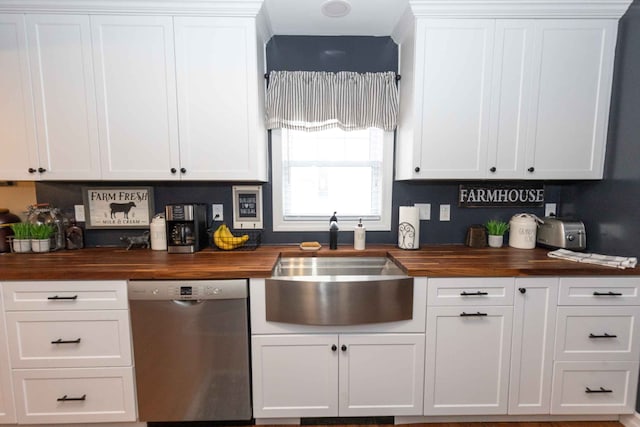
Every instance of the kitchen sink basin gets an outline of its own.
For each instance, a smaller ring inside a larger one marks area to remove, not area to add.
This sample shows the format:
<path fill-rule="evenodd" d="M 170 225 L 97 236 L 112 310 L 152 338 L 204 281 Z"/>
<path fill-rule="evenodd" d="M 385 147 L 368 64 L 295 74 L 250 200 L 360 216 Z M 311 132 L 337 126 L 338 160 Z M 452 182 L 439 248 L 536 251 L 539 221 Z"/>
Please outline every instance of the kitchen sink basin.
<path fill-rule="evenodd" d="M 266 279 L 266 321 L 311 325 L 350 325 L 410 320 L 412 316 L 413 298 L 413 279 L 408 276 L 390 260 L 384 257 L 302 257 L 280 259 L 271 278 Z"/>

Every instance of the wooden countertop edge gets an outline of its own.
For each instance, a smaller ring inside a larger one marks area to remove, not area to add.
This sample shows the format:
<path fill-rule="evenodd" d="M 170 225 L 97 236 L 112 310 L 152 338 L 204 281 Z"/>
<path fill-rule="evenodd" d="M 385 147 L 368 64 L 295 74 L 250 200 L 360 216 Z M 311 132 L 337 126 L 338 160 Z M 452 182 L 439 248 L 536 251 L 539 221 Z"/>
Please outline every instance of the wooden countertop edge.
<path fill-rule="evenodd" d="M 460 245 L 430 245 L 414 251 L 406 251 L 391 245 L 369 245 L 365 251 L 356 251 L 350 246 L 340 246 L 336 251 L 324 247 L 317 251 L 303 251 L 296 245 L 265 245 L 253 251 L 224 252 L 207 250 L 192 254 L 172 254 L 147 250 L 133 250 L 129 252 L 121 248 L 92 248 L 79 251 L 63 251 L 44 254 L 1 254 L 0 259 L 0 281 L 7 280 L 134 280 L 268 278 L 280 257 L 373 256 L 388 256 L 410 276 L 417 277 L 500 277 L 609 275 L 614 276 L 640 276 L 640 268 L 622 270 L 614 268 L 547 258 L 548 250 L 538 248 L 531 250 L 522 250 L 510 248 L 490 249 L 475 249 Z"/>

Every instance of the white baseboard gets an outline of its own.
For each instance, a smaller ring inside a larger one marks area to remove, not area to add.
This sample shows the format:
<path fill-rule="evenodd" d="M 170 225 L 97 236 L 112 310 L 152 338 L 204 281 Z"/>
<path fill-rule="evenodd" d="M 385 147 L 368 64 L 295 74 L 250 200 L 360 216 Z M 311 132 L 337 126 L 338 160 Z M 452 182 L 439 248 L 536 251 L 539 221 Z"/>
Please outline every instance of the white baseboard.
<path fill-rule="evenodd" d="M 414 424 L 418 423 L 422 424 L 431 423 L 461 423 L 484 422 L 547 422 L 578 421 L 617 421 L 621 418 L 615 414 L 609 414 L 599 415 L 492 415 L 452 416 L 395 416 L 395 425 L 404 424 Z M 630 425 L 627 427 L 640 427 L 640 423 L 636 425 Z"/>
<path fill-rule="evenodd" d="M 640 427 L 640 414 L 636 412 L 636 413 L 628 415 L 621 415 L 619 421 L 622 424 L 626 427 Z"/>

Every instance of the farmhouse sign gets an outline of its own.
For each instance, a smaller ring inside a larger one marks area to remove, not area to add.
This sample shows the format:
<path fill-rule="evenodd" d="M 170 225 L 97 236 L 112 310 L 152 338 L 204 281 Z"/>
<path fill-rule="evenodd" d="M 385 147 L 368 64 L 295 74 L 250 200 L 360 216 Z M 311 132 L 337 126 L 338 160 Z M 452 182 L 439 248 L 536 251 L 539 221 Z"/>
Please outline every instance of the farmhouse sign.
<path fill-rule="evenodd" d="M 500 183 L 483 183 L 479 184 L 463 184 L 459 185 L 458 207 L 539 207 L 543 206 L 544 200 L 544 185 L 540 183 L 518 183 L 514 184 Z"/>
<path fill-rule="evenodd" d="M 152 187 L 116 187 L 114 188 L 85 188 L 83 192 L 86 222 L 86 229 L 111 228 L 149 228 L 153 210 Z"/>

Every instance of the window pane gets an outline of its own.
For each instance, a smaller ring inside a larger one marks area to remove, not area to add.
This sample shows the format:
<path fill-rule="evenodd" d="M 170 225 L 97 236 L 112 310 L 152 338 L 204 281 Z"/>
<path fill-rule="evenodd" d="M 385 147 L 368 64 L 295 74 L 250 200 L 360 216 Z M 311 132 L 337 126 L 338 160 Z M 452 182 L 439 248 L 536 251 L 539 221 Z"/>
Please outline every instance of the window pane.
<path fill-rule="evenodd" d="M 383 131 L 376 129 L 346 132 L 339 129 L 332 129 L 327 131 L 310 133 L 299 131 L 283 130 L 282 170 L 283 190 L 283 213 L 285 218 L 316 217 L 324 217 L 335 210 L 343 217 L 347 216 L 380 217 L 382 210 L 382 187 Z"/>

